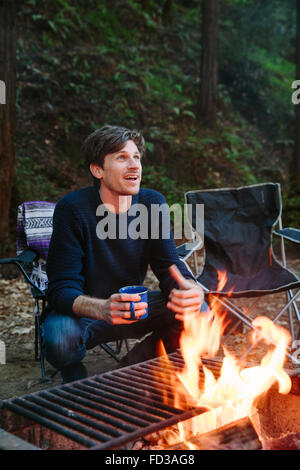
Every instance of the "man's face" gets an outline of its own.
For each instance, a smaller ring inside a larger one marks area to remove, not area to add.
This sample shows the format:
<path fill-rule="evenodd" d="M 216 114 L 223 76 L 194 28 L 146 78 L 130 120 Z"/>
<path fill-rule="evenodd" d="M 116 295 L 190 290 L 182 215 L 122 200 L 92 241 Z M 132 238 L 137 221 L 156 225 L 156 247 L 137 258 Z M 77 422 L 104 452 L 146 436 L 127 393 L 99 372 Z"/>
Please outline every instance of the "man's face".
<path fill-rule="evenodd" d="M 118 195 L 133 195 L 138 193 L 140 186 L 142 172 L 141 157 L 136 145 L 132 140 L 128 140 L 124 145 L 122 149 L 114 153 L 106 155 L 104 159 L 103 168 L 97 167 L 99 171 L 98 176 L 100 178 L 101 186 L 101 191 L 105 190 Z"/>

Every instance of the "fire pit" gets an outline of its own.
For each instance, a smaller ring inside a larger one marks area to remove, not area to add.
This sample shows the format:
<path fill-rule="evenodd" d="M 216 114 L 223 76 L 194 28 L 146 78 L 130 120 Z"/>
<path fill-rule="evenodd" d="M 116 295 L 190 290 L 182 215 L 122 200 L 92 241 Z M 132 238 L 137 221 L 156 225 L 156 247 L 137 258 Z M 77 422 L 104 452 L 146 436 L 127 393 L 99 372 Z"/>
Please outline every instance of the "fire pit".
<path fill-rule="evenodd" d="M 163 356 L 140 364 L 109 372 L 86 379 L 2 402 L 0 417 L 0 426 L 8 435 L 11 449 L 12 436 L 40 449 L 70 449 L 109 450 L 124 447 L 127 443 L 135 441 L 171 427 L 177 423 L 208 414 L 206 408 L 191 407 L 182 396 L 182 402 L 188 406 L 174 407 L 165 404 L 166 399 L 174 400 L 174 391 L 170 385 L 170 375 L 175 370 L 179 372 L 183 371 L 184 363 L 180 350 L 166 357 Z M 300 397 L 293 391 L 299 392 L 299 378 L 294 376 L 292 391 L 289 395 L 280 395 L 274 388 L 260 400 L 257 406 L 257 414 L 252 424 L 247 418 L 201 435 L 195 448 L 204 448 L 208 445 L 215 449 L 217 441 L 222 448 L 236 448 L 237 444 L 243 448 L 261 448 L 263 443 L 258 437 L 257 432 L 263 432 L 266 443 L 269 438 L 267 434 L 270 429 L 275 440 L 284 433 L 285 437 L 291 432 L 294 439 L 289 441 L 289 447 L 293 447 L 300 431 L 300 419 L 295 421 L 295 410 L 299 416 Z M 203 359 L 203 364 L 211 370 L 217 380 L 219 376 L 222 362 L 215 360 Z M 270 406 L 272 416 L 277 415 L 277 436 L 274 437 L 274 425 L 268 422 Z M 285 424 L 289 429 L 279 429 L 282 413 L 285 417 Z M 170 449 L 186 449 L 186 443 L 169 446 Z M 274 400 L 281 403 L 279 413 L 274 413 Z M 199 373 L 203 377 L 203 366 Z"/>
<path fill-rule="evenodd" d="M 167 427 L 207 410 L 195 407 L 188 409 L 169 406 L 163 403 L 163 395 L 167 393 L 169 398 L 173 399 L 173 392 L 168 384 L 167 363 L 165 369 L 162 368 L 162 358 L 157 358 L 137 365 L 94 376 L 90 378 L 24 396 L 11 399 L 3 402 L 0 425 L 4 429 L 35 445 L 43 447 L 40 441 L 51 441 L 50 448 L 65 446 L 78 449 L 113 449 L 133 440 Z M 176 370 L 181 370 L 183 366 L 183 361 L 179 352 L 169 356 Z M 221 365 L 216 361 L 210 361 L 212 369 L 217 376 Z M 59 435 L 53 438 L 55 434 Z"/>

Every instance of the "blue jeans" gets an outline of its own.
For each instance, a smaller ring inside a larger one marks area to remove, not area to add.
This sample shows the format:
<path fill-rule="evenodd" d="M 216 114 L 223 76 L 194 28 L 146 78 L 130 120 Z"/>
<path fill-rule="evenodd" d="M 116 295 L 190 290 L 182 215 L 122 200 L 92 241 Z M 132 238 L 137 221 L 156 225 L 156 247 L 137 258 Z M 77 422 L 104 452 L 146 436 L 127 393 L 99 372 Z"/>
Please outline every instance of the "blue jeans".
<path fill-rule="evenodd" d="M 140 343 L 128 354 L 128 361 L 124 360 L 122 365 L 127 365 L 131 363 L 149 359 L 156 355 L 156 347 L 158 340 L 162 338 L 168 354 L 178 348 L 178 341 L 182 327 L 181 322 L 175 320 L 173 312 L 166 307 L 167 300 L 162 295 L 160 291 L 151 291 L 148 296 L 148 315 L 146 319 L 129 324 L 111 325 L 104 321 L 59 314 L 52 309 L 42 323 L 42 345 L 46 359 L 53 367 L 61 371 L 64 382 L 82 378 L 84 373 L 81 364 L 87 350 L 91 349 L 100 344 L 126 338 L 140 338 L 153 331 L 151 337 Z M 201 311 L 205 311 L 208 307 L 206 303 L 201 306 Z"/>

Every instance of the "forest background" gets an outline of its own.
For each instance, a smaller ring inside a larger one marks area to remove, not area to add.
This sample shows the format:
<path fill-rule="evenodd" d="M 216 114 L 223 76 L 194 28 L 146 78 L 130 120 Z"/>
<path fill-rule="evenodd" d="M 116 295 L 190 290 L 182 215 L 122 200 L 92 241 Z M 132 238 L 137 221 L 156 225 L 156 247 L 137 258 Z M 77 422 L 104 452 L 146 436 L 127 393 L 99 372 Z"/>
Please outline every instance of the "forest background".
<path fill-rule="evenodd" d="M 300 0 L 163 0 L 30 0 L 6 2 L 0 1 L 0 9 L 6 9 L 7 18 L 2 17 L 0 44 L 16 45 L 0 61 L 1 80 L 6 80 L 7 105 L 0 104 L 1 143 L 0 148 L 0 205 L 2 223 L 0 233 L 2 255 L 15 255 L 17 206 L 24 201 L 33 200 L 57 201 L 68 192 L 92 183 L 79 151 L 85 137 L 94 130 L 106 124 L 116 124 L 141 130 L 146 140 L 146 154 L 143 164 L 143 186 L 156 189 L 163 193 L 169 204 L 184 203 L 183 193 L 188 190 L 245 185 L 271 181 L 282 183 L 284 225 L 300 228 L 300 152 L 297 148 L 300 133 L 299 108 L 292 100 L 296 92 L 294 82 L 299 77 L 299 42 Z M 9 122 L 12 145 L 7 152 L 9 142 L 3 138 Z M 9 75 L 3 76 L 4 67 L 8 68 Z M 6 56 L 11 62 L 5 64 Z"/>

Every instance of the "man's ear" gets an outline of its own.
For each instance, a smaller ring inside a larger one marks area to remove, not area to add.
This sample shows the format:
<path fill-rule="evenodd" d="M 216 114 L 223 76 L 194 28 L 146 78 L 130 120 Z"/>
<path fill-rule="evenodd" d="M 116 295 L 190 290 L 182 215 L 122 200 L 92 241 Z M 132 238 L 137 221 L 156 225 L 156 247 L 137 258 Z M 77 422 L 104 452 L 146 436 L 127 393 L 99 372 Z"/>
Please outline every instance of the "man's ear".
<path fill-rule="evenodd" d="M 98 165 L 94 164 L 90 164 L 90 171 L 93 176 L 98 179 L 101 179 L 103 175 L 103 169 Z"/>

